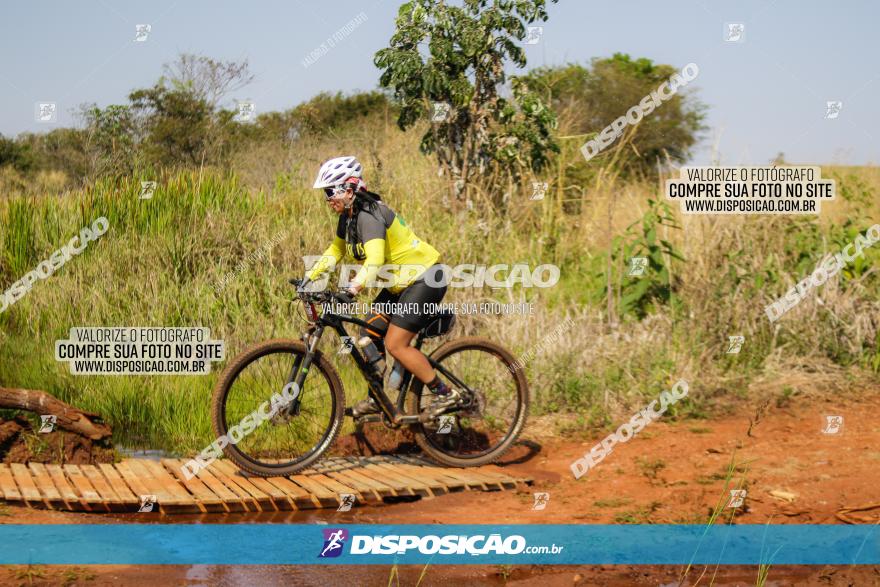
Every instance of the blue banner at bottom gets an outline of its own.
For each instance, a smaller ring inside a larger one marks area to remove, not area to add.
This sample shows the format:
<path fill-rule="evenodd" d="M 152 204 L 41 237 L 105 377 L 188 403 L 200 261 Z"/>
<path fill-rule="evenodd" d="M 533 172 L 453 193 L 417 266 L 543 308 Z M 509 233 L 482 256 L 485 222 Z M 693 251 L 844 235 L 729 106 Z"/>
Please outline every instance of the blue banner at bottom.
<path fill-rule="evenodd" d="M 129 564 L 133 565 L 172 564 L 188 565 L 321 564 L 542 564 L 546 565 L 603 564 L 649 564 L 656 565 L 711 564 L 825 565 L 880 564 L 880 542 L 877 525 L 747 525 L 719 526 L 669 525 L 400 525 L 192 524 L 28 525 L 0 525 L 0 564 Z"/>

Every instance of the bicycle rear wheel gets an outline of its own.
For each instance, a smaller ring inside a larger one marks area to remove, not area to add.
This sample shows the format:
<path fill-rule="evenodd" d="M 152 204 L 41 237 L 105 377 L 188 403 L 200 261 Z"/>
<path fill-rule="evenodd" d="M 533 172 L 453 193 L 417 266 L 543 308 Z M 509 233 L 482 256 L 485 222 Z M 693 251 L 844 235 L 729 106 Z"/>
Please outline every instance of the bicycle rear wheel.
<path fill-rule="evenodd" d="M 475 403 L 468 408 L 451 411 L 428 423 L 413 427 L 414 438 L 419 446 L 430 456 L 443 464 L 462 467 L 477 466 L 495 462 L 509 450 L 525 426 L 529 400 L 528 384 L 522 370 L 516 368 L 516 360 L 509 351 L 487 339 L 476 337 L 465 337 L 443 344 L 431 354 L 431 359 L 439 363 L 438 376 L 450 386 L 460 390 L 470 390 L 474 392 Z M 416 414 L 427 408 L 436 397 L 417 379 L 412 386 L 409 401 L 409 413 Z"/>
<path fill-rule="evenodd" d="M 334 368 L 319 351 L 315 355 L 309 373 L 299 394 L 300 413 L 289 417 L 282 408 L 269 418 L 264 417 L 272 406 L 267 404 L 274 394 L 280 394 L 286 384 L 295 360 L 306 355 L 306 348 L 300 341 L 279 339 L 260 343 L 249 348 L 236 357 L 221 375 L 214 389 L 212 401 L 212 426 L 217 437 L 225 436 L 231 440 L 222 451 L 243 470 L 259 476 L 273 476 L 290 475 L 311 465 L 328 449 L 338 435 L 343 421 L 344 399 L 342 384 Z M 238 432 L 230 433 L 237 426 Z"/>

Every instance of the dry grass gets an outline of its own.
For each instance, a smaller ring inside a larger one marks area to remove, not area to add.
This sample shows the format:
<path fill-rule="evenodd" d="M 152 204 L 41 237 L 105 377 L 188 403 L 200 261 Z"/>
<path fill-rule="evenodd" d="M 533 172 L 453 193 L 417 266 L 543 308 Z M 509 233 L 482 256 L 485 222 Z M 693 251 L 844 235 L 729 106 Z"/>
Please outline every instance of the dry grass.
<path fill-rule="evenodd" d="M 688 261 L 669 265 L 675 286 L 674 304 L 657 308 L 641 321 L 627 315 L 610 329 L 605 303 L 593 295 L 602 291 L 609 243 L 648 210 L 648 199 L 658 195 L 657 183 L 601 181 L 557 191 L 558 176 L 545 178 L 552 185 L 544 201 L 529 201 L 530 185 L 510 194 L 508 207 L 494 207 L 477 195 L 470 207 L 443 200 L 448 188 L 430 159 L 418 153 L 418 132 L 400 133 L 391 122 L 380 120 L 358 132 L 314 142 L 261 145 L 239 156 L 233 170 L 204 170 L 99 185 L 61 198 L 45 182 L 0 202 L 0 279 L 6 288 L 98 215 L 110 217 L 112 231 L 0 316 L 0 383 L 43 388 L 105 415 L 135 443 L 189 449 L 201 447 L 209 437 L 207 397 L 214 378 L 71 377 L 53 358 L 54 342 L 75 325 L 205 325 L 226 342 L 229 356 L 256 340 L 277 336 L 296 336 L 303 325 L 291 316 L 286 278 L 303 273 L 302 255 L 319 253 L 333 235 L 334 218 L 310 187 L 317 164 L 332 155 L 356 153 L 365 161 L 368 182 L 421 236 L 441 250 L 446 263 L 557 263 L 563 270 L 561 282 L 554 289 L 450 290 L 446 301 L 475 302 L 490 300 L 534 303 L 534 316 L 472 316 L 460 318 L 456 333 L 488 335 L 521 355 L 569 318 L 575 322 L 563 338 L 525 366 L 533 391 L 535 414 L 560 414 L 560 425 L 572 431 L 610 424 L 683 377 L 691 383 L 691 395 L 673 411 L 694 416 L 708 415 L 721 400 L 815 384 L 843 386 L 852 381 L 851 370 L 877 362 L 880 325 L 880 251 L 869 251 L 871 265 L 863 273 L 829 281 L 772 327 L 762 308 L 799 280 L 826 253 L 839 251 L 841 219 L 856 219 L 860 231 L 879 220 L 877 197 L 880 175 L 876 168 L 828 168 L 850 195 L 823 209 L 823 218 L 812 224 L 787 217 L 676 217 L 683 229 L 662 228 L 659 236 L 673 243 Z M 285 235 L 262 262 L 251 264 L 218 295 L 214 288 L 224 274 L 279 233 Z M 139 180 L 157 178 L 160 187 L 150 202 L 137 201 Z M 724 355 L 728 335 L 747 336 L 741 355 Z M 352 401 L 365 393 L 348 367 L 342 370 Z"/>

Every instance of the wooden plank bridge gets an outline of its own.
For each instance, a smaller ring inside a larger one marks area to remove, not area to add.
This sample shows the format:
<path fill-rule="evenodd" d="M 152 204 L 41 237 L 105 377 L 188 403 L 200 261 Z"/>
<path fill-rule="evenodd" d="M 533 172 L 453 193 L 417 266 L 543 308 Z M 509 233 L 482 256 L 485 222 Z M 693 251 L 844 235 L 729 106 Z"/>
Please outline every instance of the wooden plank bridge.
<path fill-rule="evenodd" d="M 271 512 L 323 508 L 343 508 L 380 502 L 387 497 L 431 497 L 464 490 L 493 491 L 513 489 L 522 484 L 531 484 L 532 478 L 513 477 L 495 465 L 462 469 L 440 467 L 417 457 L 401 456 L 372 456 L 368 457 L 337 457 L 325 459 L 312 468 L 288 477 L 263 478 L 244 475 L 227 459 L 217 460 L 191 480 L 186 479 L 181 469 L 185 461 L 180 459 L 127 459 L 115 464 L 84 465 L 0 464 L 0 498 L 9 503 L 60 510 L 94 512 L 130 512 L 149 511 L 167 513 Z"/>

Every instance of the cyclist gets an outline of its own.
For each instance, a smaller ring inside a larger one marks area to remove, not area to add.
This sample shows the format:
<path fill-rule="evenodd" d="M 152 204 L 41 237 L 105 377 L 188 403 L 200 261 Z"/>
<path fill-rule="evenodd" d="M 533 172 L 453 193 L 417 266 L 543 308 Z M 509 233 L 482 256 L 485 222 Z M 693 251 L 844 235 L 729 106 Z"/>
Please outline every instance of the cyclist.
<path fill-rule="evenodd" d="M 334 240 L 306 276 L 306 283 L 317 280 L 323 273 L 331 269 L 346 255 L 364 263 L 345 292 L 353 298 L 368 284 L 375 279 L 380 268 L 387 265 L 382 278 L 390 275 L 391 283 L 378 294 L 373 303 L 377 305 L 394 304 L 398 313 L 378 313 L 367 320 L 372 325 L 386 320 L 390 322 L 384 337 L 384 348 L 410 372 L 425 384 L 437 397 L 431 405 L 432 410 L 452 405 L 460 398 L 459 392 L 441 381 L 427 359 L 411 342 L 418 332 L 432 321 L 436 314 L 426 312 L 425 305 L 440 303 L 446 292 L 446 278 L 436 249 L 415 235 L 402 218 L 381 201 L 380 195 L 367 191 L 362 175 L 362 166 L 354 156 L 344 156 L 328 160 L 321 166 L 313 187 L 324 190 L 329 207 L 339 216 Z M 355 417 L 380 411 L 371 398 L 357 403 L 351 412 Z M 376 332 L 366 331 L 382 351 L 381 328 Z"/>

